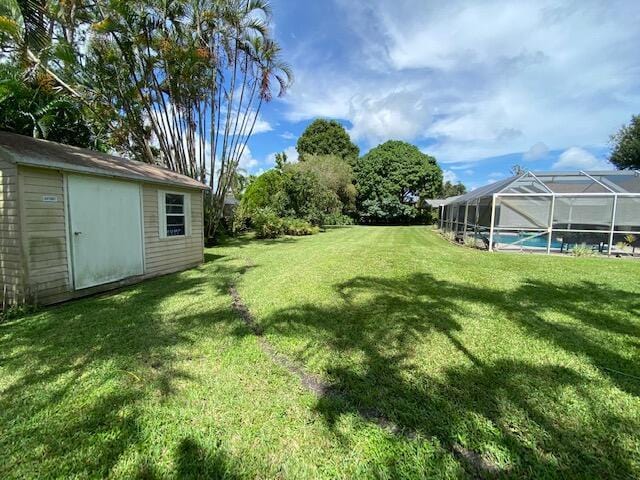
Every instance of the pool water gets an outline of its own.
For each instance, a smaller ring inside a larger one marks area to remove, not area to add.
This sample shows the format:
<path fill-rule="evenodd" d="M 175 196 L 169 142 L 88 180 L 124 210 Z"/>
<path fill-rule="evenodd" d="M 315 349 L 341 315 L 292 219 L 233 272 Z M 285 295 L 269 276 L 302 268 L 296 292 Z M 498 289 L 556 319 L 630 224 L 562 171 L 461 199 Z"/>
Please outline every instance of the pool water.
<path fill-rule="evenodd" d="M 539 248 L 547 248 L 547 240 L 546 236 L 539 236 L 535 237 L 529 238 L 516 244 L 516 246 Z M 496 233 L 494 236 L 494 242 L 508 245 L 516 242 L 529 235 L 506 234 Z M 551 244 L 551 248 L 556 249 L 560 249 L 562 245 L 560 241 L 552 240 Z"/>

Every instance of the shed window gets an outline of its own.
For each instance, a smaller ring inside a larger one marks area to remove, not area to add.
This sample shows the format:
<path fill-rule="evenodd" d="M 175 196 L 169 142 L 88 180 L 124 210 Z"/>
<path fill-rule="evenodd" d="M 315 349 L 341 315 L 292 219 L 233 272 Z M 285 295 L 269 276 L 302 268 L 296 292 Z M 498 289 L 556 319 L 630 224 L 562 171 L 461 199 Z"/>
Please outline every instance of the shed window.
<path fill-rule="evenodd" d="M 166 228 L 167 236 L 181 236 L 186 234 L 186 227 L 184 201 L 184 195 L 178 194 L 171 194 L 167 193 L 165 196 Z"/>
<path fill-rule="evenodd" d="M 190 220 L 189 216 L 190 208 L 189 196 L 185 194 L 172 192 L 160 192 L 159 199 L 159 203 L 160 209 L 159 213 L 161 221 L 160 224 L 160 231 L 161 237 L 169 237 L 188 236 L 190 228 Z"/>

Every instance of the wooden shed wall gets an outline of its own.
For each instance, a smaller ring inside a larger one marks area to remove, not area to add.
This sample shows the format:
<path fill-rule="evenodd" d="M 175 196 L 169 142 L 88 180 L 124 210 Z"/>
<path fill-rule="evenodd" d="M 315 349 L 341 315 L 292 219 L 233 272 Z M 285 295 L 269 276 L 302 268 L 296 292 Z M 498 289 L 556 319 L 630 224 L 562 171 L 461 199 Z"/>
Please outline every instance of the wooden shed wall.
<path fill-rule="evenodd" d="M 72 290 L 69 275 L 65 213 L 66 209 L 63 174 L 54 170 L 20 167 L 21 216 L 23 249 L 27 262 L 27 282 L 29 289 L 35 293 L 39 302 L 48 303 Z M 55 201 L 44 201 L 44 197 L 55 197 Z"/>
<path fill-rule="evenodd" d="M 93 288 L 88 291 L 74 291 L 71 278 L 67 233 L 66 204 L 64 174 L 55 170 L 27 167 L 19 167 L 19 182 L 13 167 L 13 184 L 18 184 L 21 197 L 19 210 L 22 222 L 15 221 L 15 233 L 9 233 L 15 246 L 13 256 L 20 255 L 20 236 L 17 232 L 20 224 L 23 231 L 21 238 L 24 257 L 26 283 L 31 291 L 37 291 L 38 301 L 43 304 L 53 303 L 116 286 L 121 283 L 132 283 L 125 281 L 106 286 Z M 186 269 L 202 263 L 204 242 L 203 235 L 203 214 L 202 195 L 201 191 L 142 184 L 143 201 L 145 264 L 144 279 Z M 191 236 L 159 238 L 158 190 L 169 190 L 190 195 L 191 213 Z M 44 202 L 44 196 L 57 198 L 55 202 Z M 17 203 L 11 203 L 14 209 L 18 208 Z M 12 273 L 13 279 L 18 273 Z M 0 230 L 0 239 L 3 234 Z"/>
<path fill-rule="evenodd" d="M 20 230 L 18 200 L 18 177 L 16 165 L 0 159 L 0 304 L 6 288 L 8 301 L 13 302 L 16 297 L 20 298 L 23 294 L 23 268 L 20 244 Z"/>
<path fill-rule="evenodd" d="M 144 236 L 145 246 L 145 276 L 154 276 L 186 269 L 199 264 L 203 262 L 204 245 L 203 234 L 203 212 L 202 193 L 198 191 L 177 189 L 146 184 L 143 191 Z M 186 237 L 176 237 L 160 238 L 158 210 L 158 190 L 169 190 L 190 195 L 191 213 L 191 235 Z"/>

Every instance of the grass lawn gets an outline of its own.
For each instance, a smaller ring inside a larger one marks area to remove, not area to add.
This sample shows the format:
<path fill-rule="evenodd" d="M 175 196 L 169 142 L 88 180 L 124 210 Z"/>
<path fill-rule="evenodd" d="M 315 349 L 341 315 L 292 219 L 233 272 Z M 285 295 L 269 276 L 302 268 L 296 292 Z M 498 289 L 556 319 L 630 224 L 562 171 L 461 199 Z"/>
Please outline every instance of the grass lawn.
<path fill-rule="evenodd" d="M 487 253 L 450 245 L 426 227 L 356 227 L 330 230 L 312 237 L 266 241 L 235 240 L 206 252 L 207 263 L 198 269 L 154 280 L 111 295 L 77 301 L 0 325 L 0 478 L 356 478 L 405 478 L 491 476 L 640 478 L 640 263 L 634 261 Z M 325 394 L 315 395 L 265 350 L 265 343 L 329 386 Z M 265 335 L 256 337 L 232 308 L 228 288 L 233 283 Z M 479 460 L 487 469 L 476 471 Z"/>

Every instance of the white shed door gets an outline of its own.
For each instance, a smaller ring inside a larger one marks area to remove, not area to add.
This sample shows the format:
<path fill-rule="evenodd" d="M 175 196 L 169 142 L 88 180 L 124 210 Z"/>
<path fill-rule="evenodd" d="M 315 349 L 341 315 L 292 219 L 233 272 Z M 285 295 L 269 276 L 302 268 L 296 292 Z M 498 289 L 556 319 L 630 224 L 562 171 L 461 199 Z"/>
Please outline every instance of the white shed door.
<path fill-rule="evenodd" d="M 143 273 L 143 252 L 141 198 L 139 184 L 87 176 L 68 176 L 69 221 L 74 282 L 76 290 L 119 280 Z"/>

